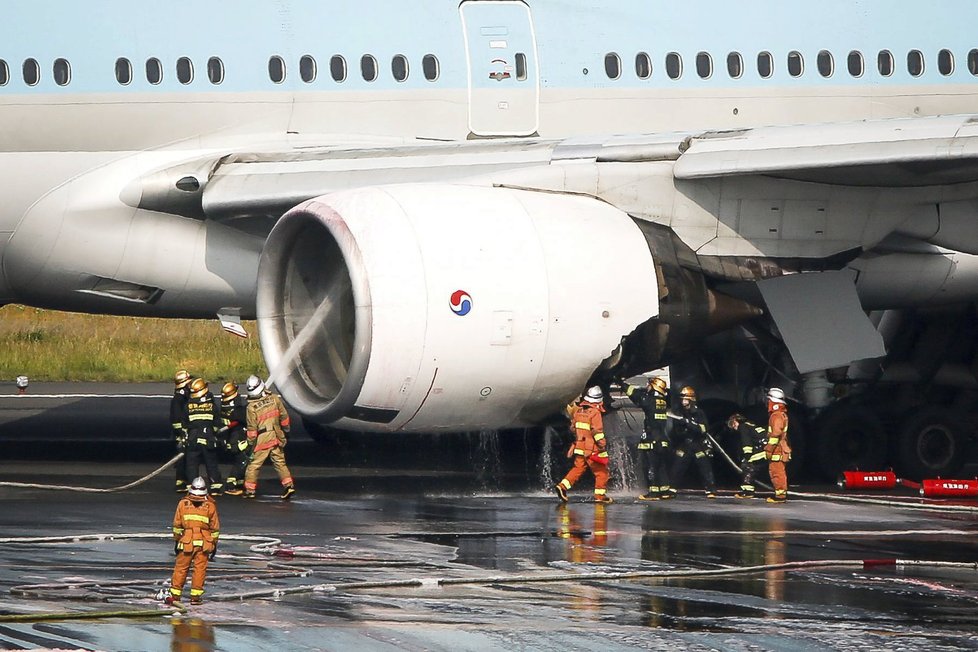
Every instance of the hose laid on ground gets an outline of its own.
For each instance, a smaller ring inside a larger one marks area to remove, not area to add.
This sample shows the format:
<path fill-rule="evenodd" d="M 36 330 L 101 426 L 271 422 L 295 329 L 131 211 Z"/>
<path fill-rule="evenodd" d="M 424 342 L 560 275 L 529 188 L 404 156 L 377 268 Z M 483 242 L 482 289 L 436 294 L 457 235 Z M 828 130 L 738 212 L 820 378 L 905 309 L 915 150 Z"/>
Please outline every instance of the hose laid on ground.
<path fill-rule="evenodd" d="M 186 608 L 180 605 L 172 604 L 163 609 L 123 610 L 115 610 L 76 612 L 48 612 L 32 614 L 14 614 L 0 615 L 0 622 L 6 623 L 27 622 L 73 620 L 115 618 L 154 618 L 169 617 L 186 613 Z"/>
<path fill-rule="evenodd" d="M 963 505 L 946 505 L 918 502 L 911 502 L 867 497 L 799 492 L 792 491 L 789 495 L 807 499 L 824 500 L 868 504 L 872 504 L 895 507 L 936 511 L 971 513 L 978 513 L 978 507 Z"/>
<path fill-rule="evenodd" d="M 60 485 L 49 485 L 28 483 L 12 482 L 0 482 L 0 486 L 10 487 L 55 490 L 97 493 L 107 493 L 125 490 L 139 485 L 149 480 L 158 475 L 175 464 L 184 457 L 184 453 L 181 452 L 156 470 L 149 474 L 137 480 L 121 486 L 110 488 L 101 488 L 79 487 Z"/>
<path fill-rule="evenodd" d="M 972 513 L 978 512 L 978 507 L 962 505 L 943 505 L 930 503 L 889 500 L 878 498 L 792 491 L 788 491 L 790 496 L 798 498 L 867 504 L 873 504 L 894 507 L 935 511 Z M 706 433 L 710 440 L 735 471 L 742 473 L 740 469 L 711 435 Z M 767 489 L 773 489 L 770 485 L 755 479 L 755 483 Z"/>
<path fill-rule="evenodd" d="M 845 559 L 800 561 L 750 566 L 703 569 L 591 572 L 580 573 L 572 572 L 546 573 L 502 576 L 488 575 L 469 577 L 438 577 L 314 584 L 209 596 L 212 601 L 239 601 L 258 598 L 274 598 L 305 593 L 418 587 L 427 588 L 500 584 L 517 584 L 628 580 L 705 579 L 719 577 L 756 574 L 777 571 L 804 571 L 835 568 L 863 569 L 908 567 L 947 568 L 978 570 L 978 562 L 884 559 Z M 0 622 L 27 622 L 51 620 L 164 617 L 184 613 L 185 609 L 179 604 L 160 609 L 16 614 L 0 616 Z M 129 534 L 95 534 L 54 537 L 13 537 L 0 539 L 0 543 L 50 543 L 125 539 L 170 538 L 169 534 L 153 533 L 133 533 Z M 224 540 L 255 542 L 249 547 L 253 552 L 282 557 L 303 556 L 302 552 L 283 547 L 280 539 L 265 536 L 229 535 Z M 128 581 L 87 581 L 12 587 L 11 593 L 28 596 L 33 591 L 61 587 L 75 588 L 85 585 L 121 585 L 134 583 Z M 312 575 L 311 569 L 272 563 L 276 570 L 274 577 Z M 135 597 L 116 595 L 112 598 Z"/>
<path fill-rule="evenodd" d="M 885 567 L 908 567 L 962 568 L 978 571 L 978 562 L 953 562 L 889 559 L 819 560 L 702 570 L 637 571 L 615 572 L 557 573 L 530 575 L 465 577 L 461 578 L 417 578 L 404 580 L 355 582 L 308 585 L 211 596 L 210 600 L 225 601 L 243 600 L 253 598 L 274 598 L 305 593 L 346 591 L 364 589 L 417 587 L 428 588 L 468 585 L 546 583 L 606 580 L 651 579 L 707 579 L 717 577 L 756 574 L 774 571 L 802 571 L 832 568 L 866 569 Z"/>
<path fill-rule="evenodd" d="M 943 505 L 930 503 L 889 500 L 878 498 L 792 491 L 788 491 L 790 496 L 798 498 L 867 504 L 873 504 L 891 507 L 936 511 L 974 513 L 978 512 L 978 507 L 962 505 Z M 739 473 L 743 473 L 740 469 L 711 435 L 707 433 L 710 440 L 720 451 L 731 467 Z M 768 489 L 773 489 L 770 485 L 758 480 L 754 482 Z"/>

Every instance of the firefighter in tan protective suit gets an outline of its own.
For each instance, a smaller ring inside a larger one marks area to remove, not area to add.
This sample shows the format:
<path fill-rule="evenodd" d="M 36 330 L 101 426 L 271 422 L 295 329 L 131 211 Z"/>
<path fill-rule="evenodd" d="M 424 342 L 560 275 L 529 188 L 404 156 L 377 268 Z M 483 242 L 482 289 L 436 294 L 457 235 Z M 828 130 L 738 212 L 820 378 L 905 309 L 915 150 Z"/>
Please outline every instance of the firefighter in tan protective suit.
<path fill-rule="evenodd" d="M 282 500 L 288 500 L 295 491 L 293 479 L 285 461 L 283 449 L 286 445 L 290 424 L 290 418 L 279 396 L 267 390 L 264 383 L 257 376 L 251 375 L 247 382 L 249 399 L 246 414 L 246 436 L 252 445 L 253 455 L 245 471 L 245 498 L 255 498 L 260 469 L 266 459 L 271 458 L 273 466 L 278 475 L 284 490 L 281 496 Z"/>
<path fill-rule="evenodd" d="M 788 486 L 785 465 L 791 458 L 791 448 L 788 441 L 788 418 L 784 392 L 781 388 L 771 387 L 768 392 L 768 410 L 769 414 L 768 431 L 768 439 L 764 451 L 769 461 L 769 473 L 775 492 L 774 497 L 768 498 L 766 502 L 775 503 L 784 503 L 787 499 L 787 490 Z"/>
<path fill-rule="evenodd" d="M 575 436 L 575 442 L 571 444 L 567 456 L 573 458 L 574 466 L 554 488 L 562 502 L 568 502 L 567 492 L 580 478 L 586 469 L 590 469 L 595 478 L 594 497 L 595 502 L 610 503 L 614 501 L 607 495 L 606 487 L 609 477 L 607 444 L 603 428 L 603 393 L 598 386 L 589 388 L 571 416 L 571 429 Z"/>
<path fill-rule="evenodd" d="M 179 602 L 182 596 L 184 583 L 192 565 L 193 570 L 191 582 L 190 604 L 201 604 L 208 563 L 216 554 L 219 536 L 220 524 L 215 500 L 208 496 L 207 483 L 202 477 L 197 477 L 191 484 L 187 496 L 179 501 L 173 520 L 172 528 L 177 558 L 173 572 L 167 603 Z"/>

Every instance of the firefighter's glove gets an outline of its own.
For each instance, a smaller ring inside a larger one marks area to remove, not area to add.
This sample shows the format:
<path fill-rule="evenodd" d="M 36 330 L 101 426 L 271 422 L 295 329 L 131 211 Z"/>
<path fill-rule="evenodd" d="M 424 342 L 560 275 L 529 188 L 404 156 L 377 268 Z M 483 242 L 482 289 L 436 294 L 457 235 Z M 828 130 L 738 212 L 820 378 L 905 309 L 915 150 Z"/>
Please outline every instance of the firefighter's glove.
<path fill-rule="evenodd" d="M 209 554 L 208 555 L 208 559 L 213 561 L 216 556 L 217 550 L 217 544 L 215 543 L 213 548 Z"/>
<path fill-rule="evenodd" d="M 279 447 L 283 449 L 286 447 L 287 443 L 287 439 L 285 438 L 279 438 L 278 443 Z"/>
<path fill-rule="evenodd" d="M 180 553 L 181 549 L 180 541 L 176 540 L 174 543 L 174 554 L 178 555 Z"/>
<path fill-rule="evenodd" d="M 237 447 L 240 452 L 244 452 L 248 450 L 249 446 L 249 444 L 247 440 L 239 440 L 237 443 Z"/>

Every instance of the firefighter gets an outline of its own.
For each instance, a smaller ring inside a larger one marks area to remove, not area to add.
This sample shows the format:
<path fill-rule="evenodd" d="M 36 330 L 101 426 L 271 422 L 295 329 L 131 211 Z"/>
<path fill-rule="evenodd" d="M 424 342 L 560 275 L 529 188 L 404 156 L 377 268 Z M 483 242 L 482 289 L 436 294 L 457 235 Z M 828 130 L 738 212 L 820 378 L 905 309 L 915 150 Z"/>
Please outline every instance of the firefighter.
<path fill-rule="evenodd" d="M 208 563 L 216 555 L 220 526 L 216 503 L 208 494 L 207 483 L 202 477 L 197 477 L 191 484 L 187 496 L 179 501 L 173 520 L 172 529 L 175 544 L 174 549 L 177 556 L 171 581 L 170 594 L 165 601 L 169 604 L 180 602 L 186 577 L 192 565 L 193 571 L 191 581 L 190 604 L 201 604 Z"/>
<path fill-rule="evenodd" d="M 221 411 L 223 438 L 223 445 L 230 455 L 231 459 L 231 468 L 225 481 L 224 494 L 236 496 L 242 495 L 244 491 L 244 475 L 251 453 L 251 447 L 245 432 L 247 402 L 245 398 L 239 394 L 237 385 L 233 382 L 226 382 L 222 388 Z"/>
<path fill-rule="evenodd" d="M 787 480 L 785 465 L 791 459 L 791 449 L 788 439 L 788 417 L 784 393 L 782 389 L 773 386 L 767 393 L 769 414 L 767 431 L 768 437 L 764 451 L 769 462 L 769 474 L 776 494 L 766 500 L 770 503 L 784 503 L 787 499 Z"/>
<path fill-rule="evenodd" d="M 571 420 L 571 430 L 575 436 L 575 441 L 571 444 L 567 454 L 567 458 L 573 458 L 574 465 L 566 475 L 554 488 L 562 503 L 568 501 L 568 492 L 588 467 L 595 477 L 594 496 L 595 502 L 608 503 L 614 502 L 608 495 L 606 488 L 609 477 L 608 467 L 609 459 L 602 418 L 604 396 L 600 388 L 595 386 L 588 389 L 574 411 Z"/>
<path fill-rule="evenodd" d="M 290 424 L 290 418 L 279 396 L 267 390 L 264 383 L 257 376 L 251 375 L 247 381 L 248 399 L 246 414 L 246 435 L 253 450 L 253 454 L 245 472 L 245 498 L 255 498 L 260 468 L 269 456 L 283 486 L 282 500 L 287 500 L 295 493 L 294 482 L 286 462 L 283 450 L 286 445 Z"/>
<path fill-rule="evenodd" d="M 673 497 L 669 481 L 667 462 L 669 450 L 668 387 L 665 379 L 657 376 L 650 379 L 645 389 L 621 381 L 621 386 L 625 393 L 645 414 L 643 431 L 637 446 L 638 454 L 648 481 L 648 493 L 639 496 L 639 500 L 652 500 L 667 499 Z"/>
<path fill-rule="evenodd" d="M 175 448 L 178 453 L 185 453 L 187 440 L 186 415 L 186 405 L 189 397 L 188 386 L 191 382 L 192 378 L 187 370 L 182 369 L 177 371 L 174 377 L 175 388 L 170 403 L 170 416 L 171 428 L 174 439 Z M 175 490 L 179 493 L 186 493 L 188 477 L 186 470 L 186 459 L 175 465 Z"/>
<path fill-rule="evenodd" d="M 734 496 L 740 499 L 751 499 L 755 497 L 754 479 L 760 466 L 767 460 L 764 450 L 767 440 L 767 431 L 765 427 L 752 423 L 741 414 L 735 413 L 730 416 L 727 421 L 727 427 L 739 435 L 741 444 L 741 465 L 742 477 L 740 489 Z"/>
<path fill-rule="evenodd" d="M 218 436 L 221 422 L 220 407 L 209 390 L 207 382 L 201 378 L 195 378 L 190 385 L 190 395 L 186 408 L 188 432 L 187 451 L 187 476 L 197 476 L 201 462 L 205 465 L 211 496 L 221 495 L 223 485 L 217 459 Z"/>
<path fill-rule="evenodd" d="M 716 490 L 712 464 L 712 446 L 707 433 L 707 416 L 696 404 L 697 399 L 695 389 L 689 386 L 683 386 L 680 393 L 681 406 L 674 430 L 677 442 L 676 457 L 670 475 L 673 480 L 678 482 L 686 471 L 690 458 L 694 458 L 702 480 L 703 480 L 706 498 L 716 498 Z M 669 493 L 675 493 L 675 489 L 671 489 Z"/>

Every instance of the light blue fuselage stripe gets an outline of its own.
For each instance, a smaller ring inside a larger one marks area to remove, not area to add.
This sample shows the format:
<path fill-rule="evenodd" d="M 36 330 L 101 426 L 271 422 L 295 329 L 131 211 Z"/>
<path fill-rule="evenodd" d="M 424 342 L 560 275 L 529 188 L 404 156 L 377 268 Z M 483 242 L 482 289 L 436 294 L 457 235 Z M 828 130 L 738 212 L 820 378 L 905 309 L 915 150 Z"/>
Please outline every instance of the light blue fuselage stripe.
<path fill-rule="evenodd" d="M 8 63 L 11 80 L 0 91 L 0 98 L 12 95 L 93 93 L 162 93 L 427 89 L 458 89 L 467 87 L 465 54 L 457 2 L 441 0 L 281 0 L 216 0 L 188 2 L 183 0 L 7 0 L 0 8 L 0 57 Z M 528 0 L 537 40 L 542 89 L 646 88 L 725 89 L 926 84 L 930 85 L 978 83 L 967 67 L 968 52 L 978 46 L 978 4 L 972 0 L 940 0 L 922 4 L 905 0 L 824 0 L 818 3 L 753 0 L 744 3 L 725 0 Z M 50 68 L 59 56 L 71 61 L 72 81 L 66 88 L 55 85 Z M 277 53 L 289 64 L 286 82 L 277 85 L 268 78 L 268 58 Z M 299 80 L 298 60 L 308 53 L 318 62 L 318 79 L 310 85 Z M 24 83 L 20 67 L 29 56 L 41 63 L 41 83 L 31 88 Z M 175 71 L 176 59 L 185 56 L 194 60 L 195 79 L 189 86 L 178 83 Z M 121 56 L 133 61 L 133 83 L 121 87 L 114 78 L 114 63 Z M 391 58 L 399 53 L 408 56 L 412 72 L 405 82 L 395 82 L 391 73 Z M 227 69 L 223 83 L 215 87 L 206 78 L 206 61 L 219 55 Z M 833 52 L 836 73 L 828 80 L 816 71 L 816 55 L 822 48 Z M 440 61 L 440 79 L 432 84 L 421 75 L 421 58 L 431 52 Z M 361 55 L 371 54 L 379 61 L 380 77 L 372 83 L 360 78 Z M 336 53 L 346 57 L 348 80 L 338 84 L 329 76 L 329 58 Z M 164 82 L 154 86 L 146 81 L 145 60 L 156 56 L 164 63 Z M 665 55 L 674 51 L 682 56 L 685 71 L 678 81 L 665 76 Z M 743 54 L 744 76 L 734 81 L 727 76 L 725 60 L 731 50 Z M 764 80 L 757 74 L 756 57 L 761 49 L 774 55 L 774 77 Z M 876 70 L 876 56 L 881 48 L 893 52 L 896 72 L 884 78 Z M 636 77 L 634 62 L 638 52 L 651 54 L 654 74 L 647 81 Z M 787 75 L 786 56 L 793 49 L 804 55 L 805 73 L 796 79 Z M 700 50 L 712 54 L 714 73 L 709 80 L 696 75 L 695 57 Z M 907 72 L 907 52 L 918 48 L 925 57 L 925 71 L 916 79 Z M 611 81 L 604 72 L 604 56 L 611 51 L 621 56 L 622 77 Z M 866 73 L 854 79 L 845 68 L 850 50 L 862 51 Z M 954 54 L 954 72 L 944 77 L 937 68 L 938 52 L 945 47 Z"/>

